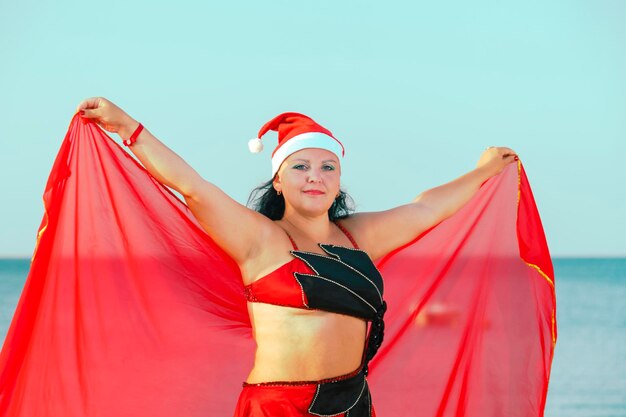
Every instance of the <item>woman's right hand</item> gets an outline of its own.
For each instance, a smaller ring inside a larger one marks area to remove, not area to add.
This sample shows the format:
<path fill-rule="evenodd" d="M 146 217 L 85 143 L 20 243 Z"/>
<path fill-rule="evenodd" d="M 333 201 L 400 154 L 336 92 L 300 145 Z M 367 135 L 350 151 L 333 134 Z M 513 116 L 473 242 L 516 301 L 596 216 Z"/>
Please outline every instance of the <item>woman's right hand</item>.
<path fill-rule="evenodd" d="M 120 108 L 113 103 L 106 99 L 101 97 L 92 97 L 81 102 L 78 106 L 77 110 L 83 118 L 92 120 L 105 130 L 112 133 L 118 133 L 123 139 L 127 139 L 138 126 L 138 122 L 136 121 Z"/>

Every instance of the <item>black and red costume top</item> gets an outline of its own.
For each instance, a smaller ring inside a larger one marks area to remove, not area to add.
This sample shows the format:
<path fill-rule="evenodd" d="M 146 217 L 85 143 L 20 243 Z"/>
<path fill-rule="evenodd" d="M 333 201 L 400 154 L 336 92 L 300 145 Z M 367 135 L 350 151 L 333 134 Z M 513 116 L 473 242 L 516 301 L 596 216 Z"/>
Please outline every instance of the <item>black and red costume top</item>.
<path fill-rule="evenodd" d="M 299 250 L 294 240 L 288 235 L 293 247 L 292 254 L 294 259 L 248 285 L 244 288 L 246 299 L 251 302 L 258 302 L 304 309 L 317 309 L 336 313 L 349 315 L 367 320 L 374 320 L 379 311 L 383 306 L 383 281 L 380 273 L 365 251 L 360 249 L 351 235 L 343 226 L 337 224 L 353 244 L 353 248 L 329 244 L 318 244 L 327 255 Z"/>

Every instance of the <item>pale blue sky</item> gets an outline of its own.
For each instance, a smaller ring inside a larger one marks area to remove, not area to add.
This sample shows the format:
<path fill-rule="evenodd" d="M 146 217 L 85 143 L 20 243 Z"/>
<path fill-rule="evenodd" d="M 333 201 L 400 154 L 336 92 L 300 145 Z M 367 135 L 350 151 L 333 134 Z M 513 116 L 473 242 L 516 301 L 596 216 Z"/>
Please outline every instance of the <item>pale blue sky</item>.
<path fill-rule="evenodd" d="M 452 179 L 473 168 L 482 150 L 489 145 L 511 146 L 520 154 L 529 175 L 553 255 L 626 256 L 626 211 L 625 174 L 621 164 L 626 152 L 626 3 L 618 0 L 425 2 L 363 1 L 170 2 L 0 1 L 0 166 L 2 203 L 0 207 L 0 255 L 31 256 L 43 210 L 41 196 L 52 163 L 77 103 L 88 96 L 101 95 L 114 100 L 193 165 L 199 172 L 243 203 L 251 188 L 270 177 L 269 151 L 259 155 L 248 154 L 246 143 L 268 119 L 285 110 L 310 114 L 346 144 L 343 182 L 362 210 L 378 210 L 404 203 L 423 190 Z"/>

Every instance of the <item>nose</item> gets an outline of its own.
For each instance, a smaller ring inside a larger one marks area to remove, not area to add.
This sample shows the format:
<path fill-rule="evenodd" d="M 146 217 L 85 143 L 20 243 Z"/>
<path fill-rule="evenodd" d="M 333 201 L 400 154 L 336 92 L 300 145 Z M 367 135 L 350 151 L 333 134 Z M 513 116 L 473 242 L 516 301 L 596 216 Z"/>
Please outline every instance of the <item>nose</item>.
<path fill-rule="evenodd" d="M 320 170 L 316 169 L 310 169 L 309 172 L 308 178 L 308 182 L 312 183 L 316 183 L 321 181 L 321 174 Z"/>

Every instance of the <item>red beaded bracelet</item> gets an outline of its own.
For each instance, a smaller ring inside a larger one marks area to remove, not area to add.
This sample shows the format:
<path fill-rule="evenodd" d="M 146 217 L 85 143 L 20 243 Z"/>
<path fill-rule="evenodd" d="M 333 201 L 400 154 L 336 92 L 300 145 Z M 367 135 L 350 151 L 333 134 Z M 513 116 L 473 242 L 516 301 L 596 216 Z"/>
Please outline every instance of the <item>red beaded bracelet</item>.
<path fill-rule="evenodd" d="M 129 146 L 130 146 L 136 142 L 137 138 L 144 128 L 144 127 L 140 122 L 138 126 L 132 134 L 127 140 L 123 141 L 124 145 Z"/>

